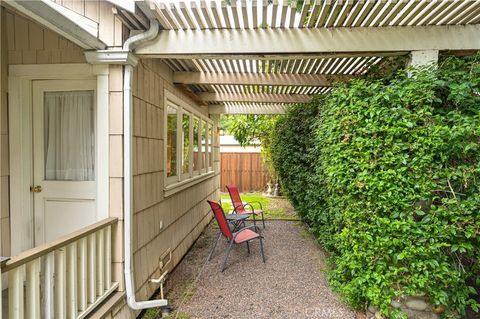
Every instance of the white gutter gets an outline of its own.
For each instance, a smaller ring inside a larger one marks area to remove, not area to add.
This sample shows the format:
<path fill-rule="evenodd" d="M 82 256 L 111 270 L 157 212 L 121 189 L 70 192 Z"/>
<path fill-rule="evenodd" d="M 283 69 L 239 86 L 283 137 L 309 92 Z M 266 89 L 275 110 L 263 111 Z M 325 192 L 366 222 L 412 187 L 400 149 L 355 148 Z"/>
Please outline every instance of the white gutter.
<path fill-rule="evenodd" d="M 124 253 L 125 257 L 124 266 L 125 283 L 128 306 L 135 310 L 140 310 L 150 308 L 167 306 L 168 302 L 164 299 L 151 300 L 145 301 L 137 301 L 135 295 L 134 269 L 133 254 L 133 209 L 132 204 L 133 200 L 132 183 L 132 128 L 133 124 L 132 109 L 132 78 L 134 65 L 130 64 L 124 65 L 123 94 L 123 115 L 124 121 L 123 126 L 124 132 L 124 164 Z M 155 19 L 150 19 L 150 28 L 145 32 L 128 38 L 122 49 L 126 52 L 130 52 L 133 48 L 142 43 L 152 40 L 157 36 L 159 29 L 159 22 Z"/>

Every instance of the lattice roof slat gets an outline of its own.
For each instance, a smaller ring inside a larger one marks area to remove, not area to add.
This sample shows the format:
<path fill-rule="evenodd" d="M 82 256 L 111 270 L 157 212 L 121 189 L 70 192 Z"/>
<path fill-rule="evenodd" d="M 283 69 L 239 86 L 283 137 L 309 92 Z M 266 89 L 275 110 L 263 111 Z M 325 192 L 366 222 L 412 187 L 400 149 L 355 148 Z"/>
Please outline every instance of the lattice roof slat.
<path fill-rule="evenodd" d="M 297 9 L 297 1 L 279 0 L 233 0 L 229 2 L 217 0 L 145 0 L 165 32 L 203 32 L 207 30 L 220 30 L 217 32 L 233 32 L 237 30 L 241 32 L 258 32 L 266 28 L 276 32 L 280 29 L 312 29 L 357 28 L 374 28 L 458 25 L 478 24 L 480 20 L 480 0 L 305 0 L 301 8 Z M 197 55 L 180 57 L 165 54 L 164 61 L 174 72 L 192 72 L 210 74 L 236 74 L 252 76 L 261 76 L 265 74 L 282 74 L 294 81 L 294 76 L 321 75 L 344 78 L 364 74 L 374 65 L 380 63 L 386 55 L 374 51 L 357 54 L 339 54 L 311 55 L 307 54 L 277 55 L 271 54 L 261 55 L 221 54 L 206 56 Z M 304 95 L 323 94 L 331 90 L 329 82 L 321 82 L 324 86 L 301 83 L 275 82 L 270 85 L 254 83 L 210 83 L 185 84 L 194 92 L 213 92 L 224 95 L 235 94 L 240 96 L 248 94 Z M 235 106 L 237 110 L 250 107 L 252 104 L 264 106 L 269 104 L 262 103 L 206 101 L 211 105 Z M 135 20 L 128 25 L 139 27 Z M 276 103 L 271 105 L 285 105 Z"/>

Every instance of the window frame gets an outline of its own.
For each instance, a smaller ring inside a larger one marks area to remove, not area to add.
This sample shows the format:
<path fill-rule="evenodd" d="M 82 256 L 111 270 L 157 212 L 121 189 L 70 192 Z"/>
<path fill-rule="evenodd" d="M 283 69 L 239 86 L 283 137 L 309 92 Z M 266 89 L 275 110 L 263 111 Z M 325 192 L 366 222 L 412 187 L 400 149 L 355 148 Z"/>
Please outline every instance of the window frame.
<path fill-rule="evenodd" d="M 207 155 L 208 157 L 208 123 L 203 119 L 201 119 L 200 130 L 199 128 L 200 135 L 199 133 L 200 139 L 199 141 L 200 145 L 201 153 L 200 159 L 201 157 L 200 163 L 201 161 L 201 175 L 209 171 Z M 203 138 L 204 133 L 205 134 L 205 138 Z"/>
<path fill-rule="evenodd" d="M 179 135 L 178 129 L 179 125 L 178 124 L 179 116 L 178 116 L 181 112 L 179 108 L 176 104 L 172 103 L 171 102 L 171 106 L 176 109 L 176 130 L 177 128 L 176 135 L 176 155 L 175 153 L 176 161 L 175 165 L 176 170 L 176 174 L 168 177 L 168 172 L 166 166 L 167 161 L 168 157 L 168 135 L 167 137 L 168 131 L 168 109 L 170 106 L 169 104 L 165 104 L 165 118 L 164 122 L 165 128 L 164 142 L 165 148 L 164 147 L 165 161 L 165 173 L 166 183 L 169 184 L 175 182 L 179 177 L 180 173 L 178 170 L 178 164 L 179 156 L 178 152 L 179 142 Z"/>
<path fill-rule="evenodd" d="M 205 156 L 207 166 L 203 163 L 202 140 L 202 130 L 206 130 L 206 143 L 208 144 L 208 127 L 212 126 L 212 137 L 209 137 L 213 140 L 213 130 L 214 124 L 211 119 L 173 94 L 165 88 L 164 93 L 164 116 L 163 120 L 164 130 L 164 143 L 163 147 L 164 159 L 164 186 L 165 196 L 168 196 L 214 175 L 213 165 L 209 162 L 208 158 L 209 154 L 208 150 L 210 145 L 206 146 Z M 168 126 L 168 111 L 169 105 L 177 109 L 177 132 L 176 141 L 177 145 L 176 154 L 176 166 L 177 174 L 174 176 L 167 176 L 167 165 L 168 157 L 167 150 L 168 146 L 167 142 Z M 189 156 L 188 161 L 189 169 L 188 173 L 183 173 L 184 138 L 183 127 L 183 115 L 189 115 Z M 199 122 L 198 138 L 200 155 L 198 159 L 199 163 L 199 170 L 193 170 L 194 118 L 198 118 Z M 201 123 L 206 123 L 205 128 Z"/>
<path fill-rule="evenodd" d="M 181 159 L 180 167 L 181 169 L 180 173 L 181 177 L 180 178 L 181 180 L 188 179 L 191 175 L 193 165 L 192 161 L 193 153 L 193 147 L 191 147 L 193 134 L 192 130 L 193 122 L 192 118 L 192 114 L 183 110 L 182 109 L 180 116 L 180 126 L 182 130 L 180 133 L 181 145 L 180 159 Z M 183 129 L 183 118 L 185 115 L 189 117 L 188 130 L 188 140 L 189 144 L 188 155 L 188 171 L 184 172 L 183 168 L 184 164 L 184 157 L 183 159 L 185 148 L 185 139 Z M 178 126 L 177 129 L 178 131 Z"/>
<path fill-rule="evenodd" d="M 207 136 L 208 150 L 207 154 L 208 160 L 207 158 L 208 164 L 208 168 L 209 170 L 213 170 L 213 166 L 214 158 L 213 160 L 214 154 L 213 150 L 214 146 L 214 131 L 213 124 L 208 124 L 207 127 Z"/>
<path fill-rule="evenodd" d="M 192 115 L 192 146 L 191 150 L 192 158 L 191 156 L 192 162 L 192 176 L 196 176 L 201 175 L 202 162 L 201 161 L 201 154 L 200 152 L 200 155 L 197 154 L 197 164 L 195 168 L 194 170 L 193 168 L 193 162 L 194 164 L 193 157 L 194 136 L 194 126 L 195 120 L 198 120 L 198 129 L 196 138 L 197 140 L 197 148 L 201 153 L 201 125 L 202 118 L 198 116 L 194 115 Z"/>

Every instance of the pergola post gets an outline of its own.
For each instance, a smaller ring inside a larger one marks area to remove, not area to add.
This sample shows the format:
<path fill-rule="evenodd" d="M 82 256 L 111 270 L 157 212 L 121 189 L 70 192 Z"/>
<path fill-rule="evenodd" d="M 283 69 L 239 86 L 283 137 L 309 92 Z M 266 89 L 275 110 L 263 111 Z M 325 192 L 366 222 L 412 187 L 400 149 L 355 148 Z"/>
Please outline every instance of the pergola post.
<path fill-rule="evenodd" d="M 421 66 L 433 64 L 437 64 L 438 60 L 439 52 L 438 50 L 423 50 L 421 51 L 412 51 L 410 55 L 409 67 L 410 66 Z"/>
<path fill-rule="evenodd" d="M 421 51 L 412 51 L 410 55 L 410 61 L 409 61 L 407 66 L 410 67 L 416 67 L 432 65 L 436 68 L 438 61 L 439 51 L 437 50 L 423 50 Z M 412 72 L 408 71 L 408 76 L 410 77 L 412 76 Z"/>

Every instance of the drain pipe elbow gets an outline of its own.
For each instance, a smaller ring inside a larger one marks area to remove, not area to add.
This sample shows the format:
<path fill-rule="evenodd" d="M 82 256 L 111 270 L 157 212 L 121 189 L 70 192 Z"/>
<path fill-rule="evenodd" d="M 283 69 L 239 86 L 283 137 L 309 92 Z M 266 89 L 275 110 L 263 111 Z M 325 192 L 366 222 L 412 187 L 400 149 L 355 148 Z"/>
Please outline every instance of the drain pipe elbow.
<path fill-rule="evenodd" d="M 128 38 L 125 42 L 122 48 L 126 51 L 130 51 L 132 50 L 139 45 L 143 43 L 148 42 L 152 40 L 158 35 L 159 29 L 159 22 L 155 19 L 151 19 L 149 29 L 144 32 Z"/>
<path fill-rule="evenodd" d="M 124 171 L 124 248 L 124 268 L 125 286 L 128 306 L 134 310 L 140 310 L 150 308 L 167 306 L 168 302 L 164 299 L 141 301 L 137 301 L 135 295 L 134 265 L 133 258 L 133 215 L 132 168 L 132 129 L 133 125 L 132 112 L 132 81 L 134 66 L 130 64 L 124 65 L 123 90 L 123 94 L 124 144 L 123 142 L 124 150 Z M 152 19 L 148 30 L 143 33 L 133 36 L 127 39 L 123 47 L 124 51 L 130 52 L 138 45 L 154 39 L 157 35 L 159 31 L 159 24 L 157 20 Z"/>

